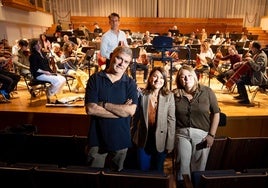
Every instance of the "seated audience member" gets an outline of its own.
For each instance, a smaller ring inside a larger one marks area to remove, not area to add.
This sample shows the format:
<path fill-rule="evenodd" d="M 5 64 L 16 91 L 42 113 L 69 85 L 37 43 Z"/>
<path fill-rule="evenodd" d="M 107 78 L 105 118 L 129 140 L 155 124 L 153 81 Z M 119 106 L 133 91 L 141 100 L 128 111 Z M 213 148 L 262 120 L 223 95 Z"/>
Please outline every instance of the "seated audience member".
<path fill-rule="evenodd" d="M 0 88 L 1 93 L 6 99 L 10 99 L 10 93 L 15 90 L 16 86 L 20 79 L 20 76 L 12 72 L 13 67 L 12 56 L 11 52 L 5 49 L 4 50 L 4 45 L 3 41 L 0 41 L 0 82 L 2 83 L 1 90 Z"/>
<path fill-rule="evenodd" d="M 169 153 L 173 150 L 174 146 L 175 136 L 175 105 L 173 93 L 168 90 L 167 81 L 167 75 L 165 70 L 161 67 L 155 67 L 150 73 L 146 87 L 142 92 L 140 96 L 140 102 L 138 106 L 137 105 L 137 110 L 133 118 L 133 123 L 131 128 L 133 142 L 137 145 L 138 149 L 137 151 L 139 167 L 142 170 L 146 171 L 151 170 L 155 170 L 160 172 L 164 172 L 164 162 L 167 155 Z"/>
<path fill-rule="evenodd" d="M 28 46 L 28 41 L 22 39 L 18 41 L 19 49 L 17 54 L 14 58 L 13 63 L 14 63 L 19 74 L 23 76 L 30 75 L 30 65 L 29 58 L 30 52 Z"/>
<path fill-rule="evenodd" d="M 66 82 L 66 79 L 62 76 L 53 72 L 49 64 L 49 60 L 41 50 L 41 45 L 40 40 L 36 39 L 32 39 L 30 45 L 30 50 L 31 54 L 29 58 L 30 66 L 30 70 L 33 77 L 38 80 L 51 82 L 51 84 L 47 90 L 47 102 L 50 103 L 50 97 L 57 94 L 61 92 Z"/>
<path fill-rule="evenodd" d="M 247 63 L 250 67 L 250 71 L 248 71 L 243 75 L 240 78 L 237 82 L 236 82 L 239 95 L 234 97 L 235 99 L 239 100 L 238 103 L 243 104 L 248 104 L 250 103 L 245 85 L 256 85 L 260 86 L 267 85 L 268 83 L 268 79 L 266 73 L 267 61 L 267 57 L 265 53 L 261 49 L 261 45 L 257 42 L 253 42 L 250 48 L 252 55 L 252 57 L 246 57 L 246 62 L 240 62 L 241 65 Z"/>
<path fill-rule="evenodd" d="M 217 80 L 221 82 L 224 86 L 226 82 L 225 78 L 226 79 L 228 80 L 231 77 L 235 71 L 234 68 L 234 64 L 238 62 L 241 62 L 242 60 L 242 58 L 238 53 L 234 45 L 228 47 L 228 55 L 225 56 L 221 58 L 218 59 L 221 60 L 225 61 L 229 60 L 230 61 L 230 65 L 231 65 L 230 69 L 225 72 L 221 72 L 220 74 L 216 76 Z"/>

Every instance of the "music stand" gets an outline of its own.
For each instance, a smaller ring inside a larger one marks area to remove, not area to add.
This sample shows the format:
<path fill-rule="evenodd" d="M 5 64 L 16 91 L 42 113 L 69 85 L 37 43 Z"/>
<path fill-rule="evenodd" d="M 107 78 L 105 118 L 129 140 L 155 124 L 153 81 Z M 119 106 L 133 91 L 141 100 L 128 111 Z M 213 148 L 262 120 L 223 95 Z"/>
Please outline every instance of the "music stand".
<path fill-rule="evenodd" d="M 81 30 L 77 30 L 79 29 L 73 31 L 73 32 L 75 36 L 79 36 L 80 37 L 85 36 L 84 32 Z"/>
<path fill-rule="evenodd" d="M 73 35 L 74 34 L 70 31 L 61 31 L 61 36 L 68 35 L 69 37 Z"/>
<path fill-rule="evenodd" d="M 177 30 L 169 29 L 168 31 L 172 33 L 172 36 L 180 36 L 179 30 Z"/>
<path fill-rule="evenodd" d="M 155 36 L 152 42 L 153 46 L 156 51 L 161 52 L 161 56 L 152 56 L 152 69 L 154 66 L 154 61 L 161 61 L 162 63 L 169 62 L 170 62 L 170 71 L 169 69 L 170 77 L 170 89 L 172 89 L 172 68 L 173 58 L 165 55 L 166 50 L 167 51 L 171 51 L 173 47 L 173 39 L 171 37 L 163 36 Z"/>

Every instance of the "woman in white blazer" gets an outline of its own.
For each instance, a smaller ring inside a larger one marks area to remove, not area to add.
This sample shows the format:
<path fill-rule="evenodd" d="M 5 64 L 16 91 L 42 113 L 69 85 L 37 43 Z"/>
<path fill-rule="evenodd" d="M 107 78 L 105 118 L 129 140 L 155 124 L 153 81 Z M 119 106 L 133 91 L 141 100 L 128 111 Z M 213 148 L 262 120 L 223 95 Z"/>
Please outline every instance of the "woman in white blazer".
<path fill-rule="evenodd" d="M 150 72 L 147 84 L 145 89 L 141 91 L 140 99 L 136 114 L 133 118 L 132 131 L 133 140 L 134 144 L 138 147 L 137 151 L 138 157 L 138 163 L 141 170 L 155 170 L 163 172 L 164 167 L 164 163 L 167 153 L 172 151 L 174 147 L 175 131 L 175 112 L 174 95 L 168 90 L 167 83 L 167 75 L 165 70 L 161 67 L 156 67 Z"/>

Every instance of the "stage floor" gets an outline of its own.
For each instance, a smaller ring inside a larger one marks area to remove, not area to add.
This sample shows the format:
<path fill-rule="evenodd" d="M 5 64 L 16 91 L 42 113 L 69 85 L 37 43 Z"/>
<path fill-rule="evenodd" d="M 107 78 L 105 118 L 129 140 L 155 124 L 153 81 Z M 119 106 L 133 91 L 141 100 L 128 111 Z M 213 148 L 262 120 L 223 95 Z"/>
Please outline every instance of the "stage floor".
<path fill-rule="evenodd" d="M 20 81 L 17 90 L 14 94 L 9 103 L 0 103 L 0 111 L 12 112 L 37 112 L 48 113 L 71 114 L 77 114 L 86 115 L 85 110 L 83 106 L 83 101 L 78 101 L 72 105 L 65 105 L 67 106 L 60 105 L 56 105 L 46 106 L 46 98 L 45 93 L 39 97 L 32 99 L 25 85 L 24 81 Z M 221 85 L 214 77 L 211 81 L 210 86 L 216 94 L 221 111 L 225 113 L 229 117 L 242 117 L 257 116 L 259 117 L 268 116 L 268 97 L 267 93 L 258 92 L 255 98 L 253 103 L 249 105 L 242 105 L 238 104 L 236 100 L 233 99 L 233 96 L 237 95 L 236 90 L 232 93 L 225 93 Z M 79 97 L 84 97 L 84 90 L 79 93 L 70 92 L 66 86 L 63 93 L 57 96 L 58 99 L 74 98 Z M 137 83 L 139 87 L 145 87 L 142 77 L 142 72 L 138 72 L 137 75 L 138 79 Z M 248 91 L 250 100 L 253 94 L 256 87 L 249 87 L 250 91 Z M 208 79 L 206 78 L 200 82 L 206 85 L 208 84 Z M 173 81 L 172 90 L 176 87 Z M 175 77 L 172 79 L 175 80 Z"/>

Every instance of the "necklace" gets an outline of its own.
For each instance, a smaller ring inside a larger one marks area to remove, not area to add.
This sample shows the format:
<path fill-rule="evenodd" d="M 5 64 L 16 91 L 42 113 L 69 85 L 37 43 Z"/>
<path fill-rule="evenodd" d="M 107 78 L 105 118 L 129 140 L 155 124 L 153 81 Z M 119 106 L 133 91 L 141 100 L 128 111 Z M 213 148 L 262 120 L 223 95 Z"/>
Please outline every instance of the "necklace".
<path fill-rule="evenodd" d="M 157 107 L 158 99 L 156 95 L 152 94 L 150 96 L 150 100 L 152 104 L 152 105 L 155 109 Z"/>

